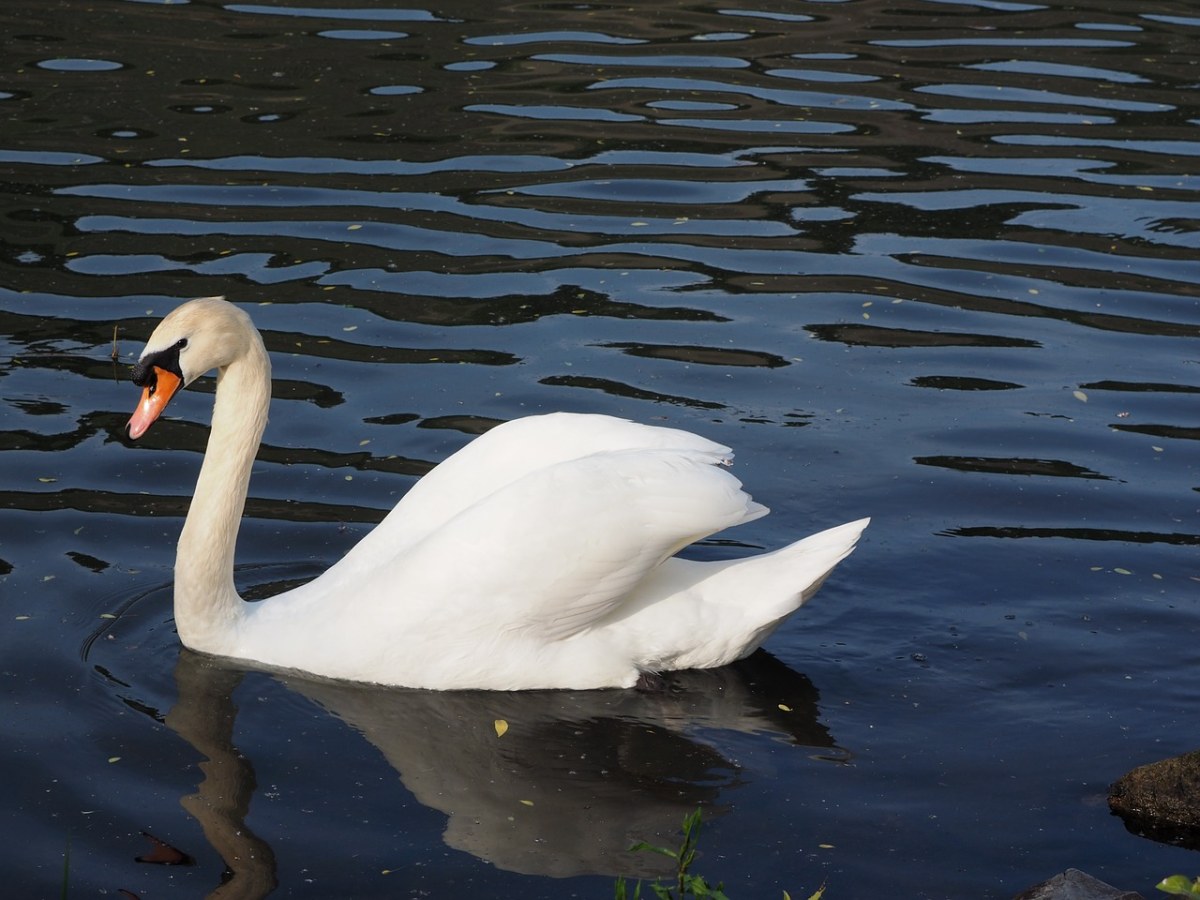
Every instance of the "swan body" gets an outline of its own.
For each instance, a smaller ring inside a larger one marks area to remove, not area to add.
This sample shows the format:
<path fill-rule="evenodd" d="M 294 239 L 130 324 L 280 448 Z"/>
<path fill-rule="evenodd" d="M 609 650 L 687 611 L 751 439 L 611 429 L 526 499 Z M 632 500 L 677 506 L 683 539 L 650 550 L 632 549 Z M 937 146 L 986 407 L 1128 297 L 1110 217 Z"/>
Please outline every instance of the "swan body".
<path fill-rule="evenodd" d="M 258 603 L 243 602 L 233 584 L 233 554 L 253 462 L 265 427 L 270 396 L 270 363 L 258 331 L 243 311 L 220 298 L 201 298 L 178 307 L 159 323 L 134 369 L 133 379 L 145 392 L 128 426 L 133 439 L 144 433 L 178 390 L 215 367 L 218 378 L 209 443 L 176 553 L 174 617 L 181 642 L 198 651 L 334 678 L 435 690 L 633 687 L 642 673 L 725 665 L 752 653 L 786 616 L 803 604 L 854 547 L 869 519 L 848 523 L 755 558 L 703 562 L 678 559 L 673 554 L 698 539 L 767 514 L 722 465 L 732 457 L 728 448 L 691 433 L 596 415 L 557 413 L 512 420 L 476 439 L 421 479 L 378 526 L 331 569 L 299 588 Z"/>

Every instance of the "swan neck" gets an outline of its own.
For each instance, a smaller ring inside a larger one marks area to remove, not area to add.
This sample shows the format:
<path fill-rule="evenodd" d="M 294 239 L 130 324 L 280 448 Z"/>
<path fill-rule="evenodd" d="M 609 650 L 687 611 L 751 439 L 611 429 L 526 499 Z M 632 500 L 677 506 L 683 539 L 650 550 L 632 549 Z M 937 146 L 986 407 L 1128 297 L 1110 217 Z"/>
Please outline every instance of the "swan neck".
<path fill-rule="evenodd" d="M 210 434 L 201 470 L 177 549 L 175 572 L 175 621 L 181 642 L 196 650 L 229 655 L 246 607 L 236 591 L 233 574 L 236 542 L 255 458 L 267 420 L 271 386 L 270 361 L 256 331 L 247 352 L 219 371 Z"/>

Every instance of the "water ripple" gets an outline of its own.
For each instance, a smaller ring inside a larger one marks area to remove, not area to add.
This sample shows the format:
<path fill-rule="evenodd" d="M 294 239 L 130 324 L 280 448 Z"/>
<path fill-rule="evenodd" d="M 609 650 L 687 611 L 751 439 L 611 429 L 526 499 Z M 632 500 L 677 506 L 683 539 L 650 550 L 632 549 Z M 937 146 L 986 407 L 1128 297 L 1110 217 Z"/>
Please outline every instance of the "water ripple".
<path fill-rule="evenodd" d="M 388 8 L 373 9 L 369 8 L 307 7 L 274 6 L 258 4 L 225 4 L 224 8 L 232 12 L 256 15 L 281 16 L 300 18 L 310 18 L 356 20 L 379 22 L 401 21 L 422 22 L 448 22 L 457 20 L 441 18 L 428 10 Z"/>
<path fill-rule="evenodd" d="M 622 90 L 639 89 L 698 93 L 746 95 L 782 106 L 826 109 L 865 110 L 912 110 L 913 104 L 867 96 L 863 97 L 844 94 L 780 89 L 699 79 L 667 77 L 609 78 L 588 86 L 588 90 Z"/>

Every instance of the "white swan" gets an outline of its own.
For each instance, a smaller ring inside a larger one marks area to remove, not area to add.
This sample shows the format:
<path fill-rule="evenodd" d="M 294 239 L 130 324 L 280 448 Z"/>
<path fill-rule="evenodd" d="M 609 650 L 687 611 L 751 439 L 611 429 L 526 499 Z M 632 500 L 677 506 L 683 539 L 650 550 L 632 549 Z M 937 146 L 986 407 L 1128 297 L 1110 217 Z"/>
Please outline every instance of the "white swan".
<path fill-rule="evenodd" d="M 334 678 L 429 689 L 515 689 L 631 687 L 643 673 L 725 665 L 749 654 L 817 589 L 836 564 L 851 552 L 869 519 L 844 524 L 760 557 L 714 562 L 685 561 L 672 555 L 695 540 L 767 514 L 719 464 L 730 460 L 729 449 L 685 431 L 640 425 L 606 416 L 559 413 L 518 419 L 496 427 L 443 462 L 413 487 L 389 515 L 338 563 L 308 584 L 259 603 L 246 603 L 235 592 L 233 554 L 254 460 L 267 419 L 272 371 L 261 337 L 244 311 L 220 298 L 202 298 L 181 305 L 158 324 L 133 371 L 133 381 L 145 390 L 127 428 L 132 439 L 143 435 L 178 390 L 215 367 L 219 376 L 208 447 L 176 552 L 174 614 L 180 640 L 195 650 Z"/>

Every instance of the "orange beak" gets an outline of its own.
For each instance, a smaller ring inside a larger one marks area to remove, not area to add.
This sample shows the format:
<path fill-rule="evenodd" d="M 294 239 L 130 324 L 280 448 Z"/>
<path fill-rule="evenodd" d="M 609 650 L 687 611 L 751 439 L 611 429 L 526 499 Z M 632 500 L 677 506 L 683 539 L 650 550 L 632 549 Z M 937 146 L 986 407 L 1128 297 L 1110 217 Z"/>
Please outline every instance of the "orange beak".
<path fill-rule="evenodd" d="M 154 365 L 152 372 L 154 376 L 143 390 L 142 397 L 127 426 L 130 439 L 136 439 L 143 435 L 166 408 L 169 402 L 182 385 L 182 381 L 178 376 L 163 368 Z"/>

